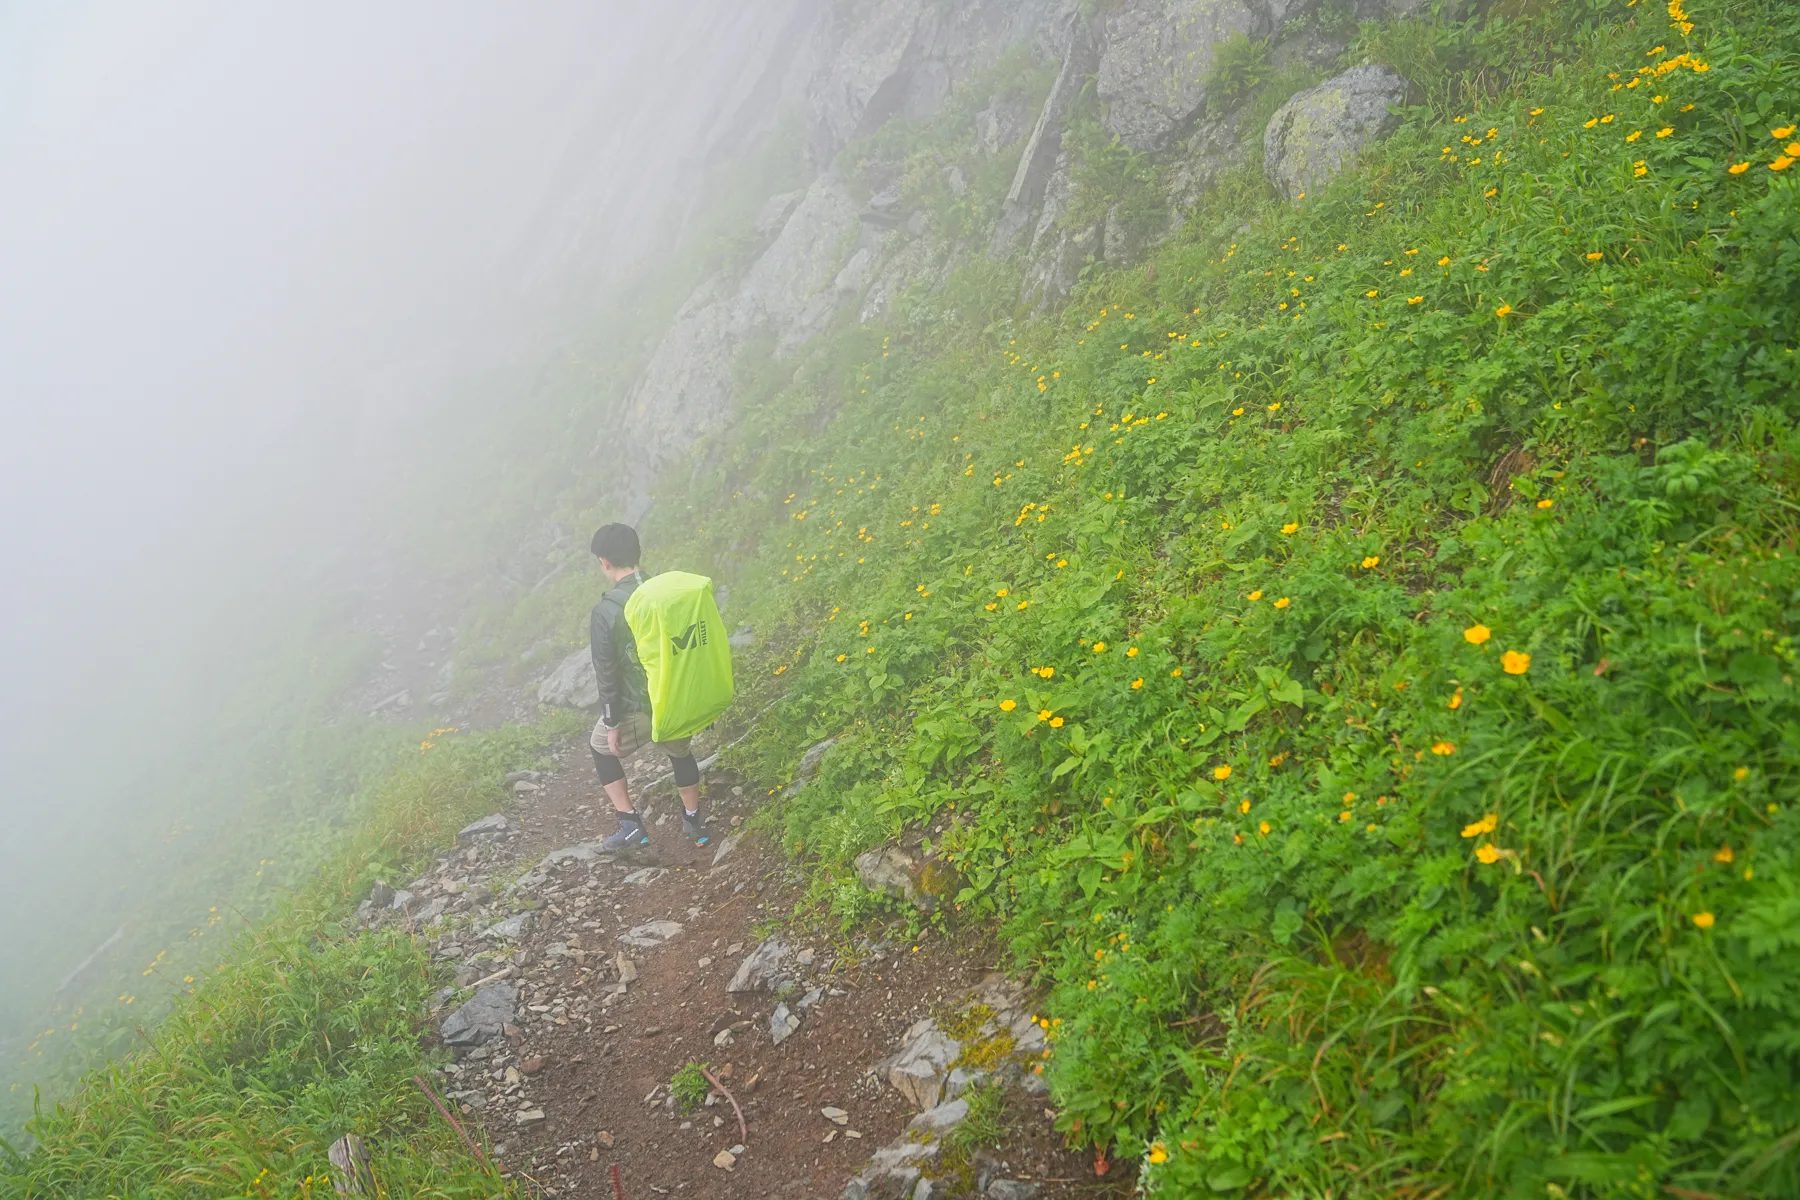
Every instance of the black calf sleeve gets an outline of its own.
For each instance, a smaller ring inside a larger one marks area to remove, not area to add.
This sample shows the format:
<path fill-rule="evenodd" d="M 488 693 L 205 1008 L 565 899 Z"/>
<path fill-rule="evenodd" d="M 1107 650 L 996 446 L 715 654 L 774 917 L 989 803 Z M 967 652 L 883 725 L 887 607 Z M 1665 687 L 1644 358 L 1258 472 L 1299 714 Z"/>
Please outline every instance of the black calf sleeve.
<path fill-rule="evenodd" d="M 673 770 L 674 781 L 679 788 L 697 785 L 700 781 L 700 773 L 695 758 L 690 754 L 678 757 L 671 756 L 670 760 Z"/>
<path fill-rule="evenodd" d="M 597 773 L 600 783 L 605 786 L 625 778 L 625 773 L 619 758 L 613 755 L 594 750 L 593 755 Z"/>

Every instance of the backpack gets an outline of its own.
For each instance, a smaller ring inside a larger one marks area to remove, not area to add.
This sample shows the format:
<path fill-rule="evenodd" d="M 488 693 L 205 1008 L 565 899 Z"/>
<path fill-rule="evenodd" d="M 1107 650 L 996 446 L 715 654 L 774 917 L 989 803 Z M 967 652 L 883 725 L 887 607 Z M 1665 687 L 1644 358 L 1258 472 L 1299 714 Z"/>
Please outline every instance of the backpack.
<path fill-rule="evenodd" d="M 645 671 L 650 701 L 653 741 L 670 741 L 694 735 L 713 722 L 730 704 L 734 695 L 730 649 L 709 577 L 678 571 L 654 575 L 639 586 L 625 603 L 624 616 L 635 640 L 638 656 Z"/>

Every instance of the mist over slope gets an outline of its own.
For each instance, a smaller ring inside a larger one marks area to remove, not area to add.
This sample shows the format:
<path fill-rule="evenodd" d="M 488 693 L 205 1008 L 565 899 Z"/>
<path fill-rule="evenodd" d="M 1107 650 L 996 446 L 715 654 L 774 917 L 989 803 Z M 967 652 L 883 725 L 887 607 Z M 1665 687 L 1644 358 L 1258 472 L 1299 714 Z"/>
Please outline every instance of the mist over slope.
<path fill-rule="evenodd" d="M 500 465 L 520 418 L 546 405 L 546 365 L 591 342 L 591 314 L 668 260 L 682 231 L 701 219 L 716 172 L 779 123 L 781 78 L 805 4 L 701 5 L 678 27 L 651 5 L 558 5 L 517 16 L 428 5 L 313 7 L 302 13 L 195 3 L 148 10 L 117 3 L 7 11 L 0 125 L 0 248 L 10 265 L 0 289 L 0 490 L 8 584 L 0 621 L 0 763 L 4 763 L 0 904 L 31 919 L 6 923 L 0 955 L 30 969 L 9 973 L 0 1011 L 36 1010 L 63 974 L 196 866 L 178 845 L 218 834 L 262 785 L 282 732 L 328 713 L 370 649 L 343 620 L 370 562 L 406 555 L 421 517 Z M 232 869 L 248 880 L 262 854 L 234 844 Z M 591 398 L 605 383 L 565 380 L 562 391 Z"/>

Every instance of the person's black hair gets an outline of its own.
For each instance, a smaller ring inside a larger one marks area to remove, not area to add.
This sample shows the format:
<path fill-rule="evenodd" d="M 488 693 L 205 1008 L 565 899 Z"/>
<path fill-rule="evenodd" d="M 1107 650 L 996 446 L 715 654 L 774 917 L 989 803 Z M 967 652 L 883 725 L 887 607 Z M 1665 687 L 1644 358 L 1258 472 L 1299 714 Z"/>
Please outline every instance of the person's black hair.
<path fill-rule="evenodd" d="M 641 553 L 639 538 L 636 532 L 631 526 L 619 522 L 600 527 L 593 535 L 591 542 L 591 551 L 595 556 L 603 558 L 616 567 L 634 567 L 638 565 Z"/>

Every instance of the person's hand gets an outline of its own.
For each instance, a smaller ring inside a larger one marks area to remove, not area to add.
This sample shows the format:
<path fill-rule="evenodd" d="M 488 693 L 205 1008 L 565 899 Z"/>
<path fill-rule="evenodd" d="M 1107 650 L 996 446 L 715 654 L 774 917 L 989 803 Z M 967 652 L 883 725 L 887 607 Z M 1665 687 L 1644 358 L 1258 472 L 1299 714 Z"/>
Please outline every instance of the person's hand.
<path fill-rule="evenodd" d="M 607 730 L 607 740 L 608 752 L 615 758 L 620 757 L 621 731 L 617 726 Z"/>

